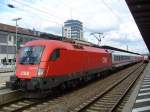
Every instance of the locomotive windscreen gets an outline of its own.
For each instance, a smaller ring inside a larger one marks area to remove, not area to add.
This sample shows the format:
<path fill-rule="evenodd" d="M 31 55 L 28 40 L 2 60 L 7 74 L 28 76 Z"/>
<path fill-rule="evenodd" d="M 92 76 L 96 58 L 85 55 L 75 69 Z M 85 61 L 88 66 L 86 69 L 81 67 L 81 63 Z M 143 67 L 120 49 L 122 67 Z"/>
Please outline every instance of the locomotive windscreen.
<path fill-rule="evenodd" d="M 39 64 L 40 62 L 41 57 L 44 49 L 44 46 L 29 46 L 27 47 L 23 47 L 20 52 L 19 59 L 19 63 L 22 64 Z"/>

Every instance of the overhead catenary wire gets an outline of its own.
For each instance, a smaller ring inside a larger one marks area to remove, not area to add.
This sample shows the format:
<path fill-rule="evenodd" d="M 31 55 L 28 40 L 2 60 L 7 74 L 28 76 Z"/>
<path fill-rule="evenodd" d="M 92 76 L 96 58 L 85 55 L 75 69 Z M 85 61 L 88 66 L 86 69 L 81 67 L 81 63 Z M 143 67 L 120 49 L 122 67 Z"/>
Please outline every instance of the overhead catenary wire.
<path fill-rule="evenodd" d="M 22 4 L 24 7 L 24 5 L 32 9 L 32 8 L 37 11 L 41 11 L 40 12 L 42 11 L 42 13 L 49 14 L 45 11 L 37 8 L 35 8 L 22 2 L 16 1 L 18 0 L 12 0 L 18 2 L 20 3 L 18 4 Z M 65 4 L 66 6 L 70 8 L 70 6 Z M 91 29 L 91 32 L 94 32 L 94 30 L 92 31 Z M 87 33 L 89 31 L 88 29 Z M 63 1 L 63 3 L 64 3 L 64 2 Z M 43 13 L 43 11 L 44 11 L 44 12 Z M 56 16 L 55 15 L 55 17 L 56 17 Z M 56 23 L 56 22 L 55 21 L 55 23 Z M 87 28 L 86 27 L 86 29 L 87 29 Z M 85 32 L 85 31 L 84 30 L 84 32 Z"/>
<path fill-rule="evenodd" d="M 122 20 L 120 16 L 116 13 L 114 11 L 104 0 L 101 0 L 102 2 L 113 15 L 121 22 L 122 22 Z"/>
<path fill-rule="evenodd" d="M 80 12 L 82 11 L 76 8 L 72 7 L 68 4 L 62 0 L 59 0 L 59 2 L 61 2 L 64 6 L 68 7 L 71 11 L 71 16 L 73 15 L 74 16 L 72 12 L 72 10 L 82 13 L 84 12 Z M 95 34 L 95 32 L 99 33 L 100 32 L 105 32 L 103 31 L 96 31 L 93 29 L 88 28 L 84 26 L 83 27 L 84 31 L 82 32 L 90 32 L 88 33 L 94 32 Z M 113 10 L 111 7 L 107 6 L 108 9 L 109 7 L 109 11 L 112 11 L 110 12 L 114 14 L 112 15 L 118 16 L 116 17 L 120 22 L 121 20 L 121 19 L 116 13 L 115 15 L 115 11 L 114 13 Z M 87 24 L 89 23 L 87 22 L 88 20 L 85 16 L 84 19 L 85 20 L 84 23 Z M 77 16 L 75 16 L 79 18 L 81 17 Z M 107 3 L 103 4 L 106 5 L 107 5 Z M 71 17 L 71 18 L 72 18 L 73 17 Z"/>
<path fill-rule="evenodd" d="M 45 20 L 50 22 L 53 23 L 57 24 L 58 25 L 62 26 L 63 25 L 59 22 L 54 20 L 51 20 L 49 16 L 46 15 L 41 17 L 42 16 L 40 16 L 38 11 L 32 13 L 36 13 L 36 17 L 38 17 Z M 18 11 L 19 8 L 19 12 L 21 10 L 22 11 L 26 13 L 27 13 L 31 10 L 26 9 L 26 10 L 21 7 L 15 6 L 15 8 L 14 9 Z M 27 16 L 31 18 L 33 19 L 33 15 L 32 18 L 31 15 Z M 0 1 L 1 4 L 7 6 L 7 4 L 2 3 L 4 4 L 2 4 Z M 26 16 L 25 14 L 22 15 Z M 34 17 L 35 17 L 35 16 L 34 15 Z"/>
<path fill-rule="evenodd" d="M 47 10 L 53 11 L 54 14 L 57 14 L 57 11 L 53 9 L 45 3 L 46 4 L 42 4 L 45 2 L 43 0 L 39 0 L 39 2 L 43 5 L 40 5 L 45 7 L 41 7 Z M 61 16 L 61 19 L 66 19 L 66 17 L 63 17 Z M 60 16 L 58 16 L 54 15 L 59 18 L 60 18 Z M 48 7 L 48 8 L 47 9 L 47 7 Z"/>
<path fill-rule="evenodd" d="M 48 14 L 49 14 L 49 13 L 44 10 L 39 9 L 31 6 L 30 5 L 25 3 L 26 2 L 21 2 L 16 0 L 12 0 L 17 2 L 18 2 L 18 3 L 26 6 L 34 9 L 35 10 L 37 10 L 43 13 Z M 115 15 L 120 21 L 120 17 L 113 11 L 113 9 L 109 6 L 108 5 L 104 0 L 102 0 L 103 4 Z M 77 9 L 71 7 L 67 4 L 65 3 L 61 0 L 60 0 L 64 5 L 70 8 L 77 10 Z M 57 18 L 61 18 L 60 17 L 53 15 L 55 14 L 50 14 L 52 16 Z"/>
<path fill-rule="evenodd" d="M 61 17 L 56 16 L 52 14 L 53 15 L 49 15 L 49 13 L 47 11 L 39 9 L 40 8 L 36 8 L 26 3 L 21 1 L 13 0 L 14 1 L 22 5 L 23 6 L 25 6 L 31 9 L 37 11 L 35 12 L 39 12 L 47 16 L 39 17 L 44 19 L 46 19 L 44 20 L 50 21 L 54 23 L 62 26 L 62 23 L 57 22 L 59 21 L 54 20 L 50 20 L 49 17 L 52 17 L 56 19 L 57 17 L 57 19 Z M 82 28 L 86 29 L 82 32 L 95 32 L 95 31 L 85 27 Z M 70 7 L 69 4 L 68 7 Z M 109 8 L 110 10 L 112 9 L 110 8 Z M 67 6 L 66 3 L 65 5 Z M 40 15 L 35 15 L 38 16 Z M 62 1 L 63 0 L 61 0 L 61 1 Z M 109 6 L 108 5 L 108 7 L 109 7 Z M 85 17 L 85 19 L 86 19 L 86 18 Z M 84 22 L 85 24 L 85 21 Z"/>
<path fill-rule="evenodd" d="M 78 11 L 82 12 L 76 8 L 74 8 L 69 5 L 65 2 L 61 0 L 58 2 L 61 2 L 64 6 L 68 7 L 71 12 L 70 13 L 70 19 L 73 19 L 74 14 L 73 16 L 73 10 L 76 10 L 78 13 Z M 83 26 L 83 32 L 95 32 L 95 31 Z M 84 19 L 86 19 L 85 17 Z M 78 17 L 78 16 L 77 15 L 77 17 Z M 84 22 L 85 24 L 85 21 Z"/>
<path fill-rule="evenodd" d="M 55 18 L 60 19 L 64 19 L 59 16 L 57 16 L 49 12 L 47 12 L 47 10 L 40 9 L 33 6 L 32 6 L 26 2 L 21 1 L 21 2 L 17 0 L 12 0 L 14 1 L 25 6 L 33 9 L 34 10 L 36 10 L 40 12 L 48 15 Z"/>
<path fill-rule="evenodd" d="M 41 30 L 42 27 L 41 26 L 39 27 L 40 26 L 36 27 L 33 25 L 31 26 L 31 24 L 29 26 L 29 22 L 25 21 L 27 19 L 28 18 L 32 18 L 32 20 L 35 16 L 33 18 L 33 15 L 28 15 L 27 17 L 26 13 L 30 12 L 29 11 L 28 9 L 24 10 L 26 9 L 23 9 L 23 7 L 14 6 L 16 7 L 12 9 L 15 10 L 22 12 L 21 13 L 23 14 L 20 14 L 26 16 L 26 19 L 25 20 L 23 19 L 24 20 L 20 22 L 26 26 L 26 27 L 30 29 L 34 28 L 38 29 L 36 28 L 41 29 L 40 31 L 42 31 L 42 28 Z M 46 21 L 50 23 L 55 23 L 57 25 L 59 26 L 53 26 L 55 27 L 59 27 L 59 29 L 62 29 L 62 24 L 57 22 L 53 20 L 51 20 L 46 16 L 40 16 L 37 12 L 33 12 L 37 14 L 36 15 L 37 18 L 41 18 L 41 19 L 45 20 L 44 23 Z M 2 4 L 2 5 L 7 7 L 8 9 L 8 4 L 6 3 L 2 3 L 0 1 L 0 4 Z M 39 23 L 38 22 L 38 26 L 39 24 L 42 25 L 42 22 L 41 24 Z M 7 19 L 5 18 L 0 18 L 1 19 Z M 7 20 L 10 21 L 12 20 Z M 41 22 L 43 21 L 38 21 Z M 33 27 L 31 28 L 29 27 Z"/>
<path fill-rule="evenodd" d="M 44 10 L 31 6 L 30 5 L 25 3 L 21 1 L 21 2 L 16 0 L 12 0 L 18 3 L 23 6 L 27 7 L 31 9 L 41 13 L 50 18 L 52 18 L 52 16 L 55 20 L 58 19 L 61 20 L 63 18 L 60 19 L 60 17 L 53 15 L 55 14 L 50 14 L 50 13 Z M 56 22 L 55 21 L 55 23 L 56 23 Z"/>

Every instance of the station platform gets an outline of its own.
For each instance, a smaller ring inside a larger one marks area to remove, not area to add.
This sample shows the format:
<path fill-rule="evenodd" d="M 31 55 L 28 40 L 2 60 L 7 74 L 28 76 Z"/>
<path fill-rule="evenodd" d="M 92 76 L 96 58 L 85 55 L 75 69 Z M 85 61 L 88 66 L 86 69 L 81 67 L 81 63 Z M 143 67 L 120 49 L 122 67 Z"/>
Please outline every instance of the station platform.
<path fill-rule="evenodd" d="M 10 80 L 10 76 L 14 75 L 15 72 L 5 72 L 1 73 L 0 71 L 0 89 L 4 88 L 6 85 L 6 81 L 9 81 Z"/>
<path fill-rule="evenodd" d="M 15 70 L 15 65 L 1 65 L 0 63 L 0 73 L 10 72 L 14 72 Z"/>
<path fill-rule="evenodd" d="M 124 107 L 122 112 L 150 112 L 150 62 L 149 62 L 146 68 L 140 78 L 140 79 L 134 89 L 131 95 L 130 96 L 128 101 Z"/>
<path fill-rule="evenodd" d="M 16 70 L 13 68 L 0 68 L 0 73 L 13 72 Z"/>

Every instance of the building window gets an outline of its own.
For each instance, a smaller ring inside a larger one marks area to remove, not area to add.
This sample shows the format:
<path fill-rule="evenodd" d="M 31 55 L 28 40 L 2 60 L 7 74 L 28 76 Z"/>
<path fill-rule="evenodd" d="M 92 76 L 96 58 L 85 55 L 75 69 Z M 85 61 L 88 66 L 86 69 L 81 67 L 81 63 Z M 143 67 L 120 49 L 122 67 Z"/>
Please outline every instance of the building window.
<path fill-rule="evenodd" d="M 8 54 L 15 54 L 16 52 L 16 47 L 14 46 L 8 46 L 8 51 L 7 49 Z"/>
<path fill-rule="evenodd" d="M 0 43 L 7 43 L 7 35 L 5 34 L 0 34 Z"/>
<path fill-rule="evenodd" d="M 8 36 L 10 43 L 12 41 L 12 37 L 10 36 Z"/>
<path fill-rule="evenodd" d="M 3 45 L 0 45 L 0 53 L 7 53 L 7 46 Z"/>
<path fill-rule="evenodd" d="M 8 53 L 9 54 L 15 54 L 16 50 L 16 47 L 14 46 L 1 45 L 0 46 L 0 53 L 4 54 Z"/>
<path fill-rule="evenodd" d="M 71 38 L 75 36 L 74 33 L 75 34 L 78 35 L 75 37 L 82 38 L 82 35 L 80 35 L 80 30 L 81 32 L 83 28 L 81 27 L 83 27 L 82 22 L 81 22 L 77 20 L 68 20 L 64 23 L 64 27 L 66 27 L 63 29 L 67 29 L 68 27 L 68 32 L 72 32 L 71 33 Z M 64 31 L 65 34 L 67 31 Z M 74 34 L 72 35 L 73 32 Z M 69 37 L 68 35 L 67 37 Z"/>

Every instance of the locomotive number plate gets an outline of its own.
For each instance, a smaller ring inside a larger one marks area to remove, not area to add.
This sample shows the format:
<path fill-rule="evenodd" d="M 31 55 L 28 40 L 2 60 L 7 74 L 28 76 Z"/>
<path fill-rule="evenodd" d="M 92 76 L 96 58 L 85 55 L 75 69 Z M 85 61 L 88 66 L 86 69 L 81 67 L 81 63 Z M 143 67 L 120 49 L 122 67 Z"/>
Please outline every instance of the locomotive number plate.
<path fill-rule="evenodd" d="M 102 63 L 107 63 L 107 58 L 105 57 L 102 58 Z"/>
<path fill-rule="evenodd" d="M 22 70 L 21 75 L 26 76 L 30 75 L 29 74 L 29 72 L 27 71 L 23 71 Z"/>

